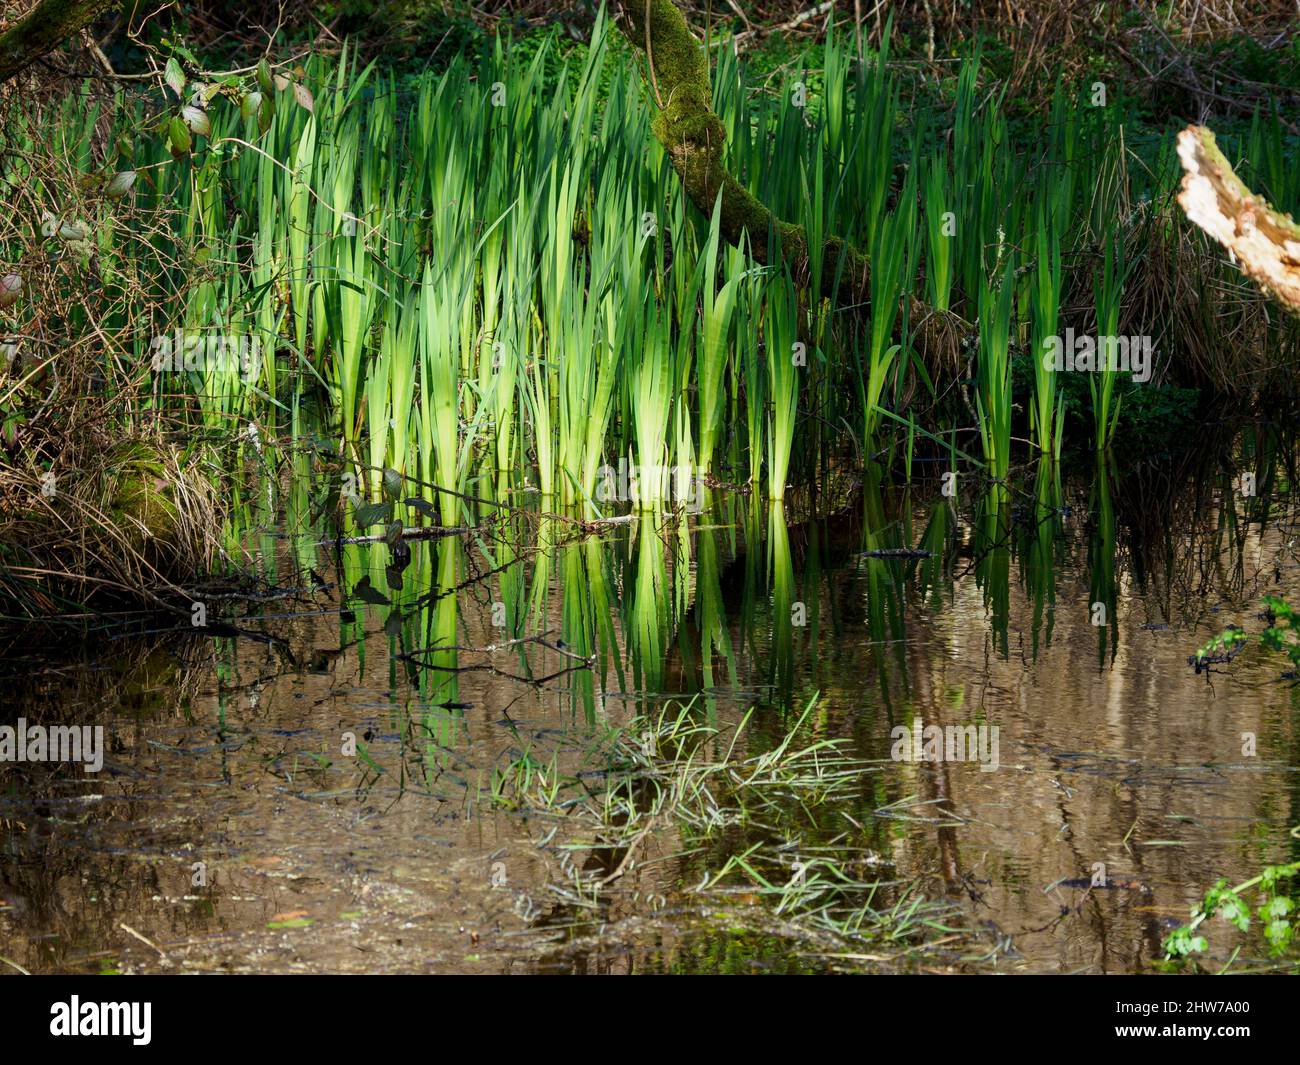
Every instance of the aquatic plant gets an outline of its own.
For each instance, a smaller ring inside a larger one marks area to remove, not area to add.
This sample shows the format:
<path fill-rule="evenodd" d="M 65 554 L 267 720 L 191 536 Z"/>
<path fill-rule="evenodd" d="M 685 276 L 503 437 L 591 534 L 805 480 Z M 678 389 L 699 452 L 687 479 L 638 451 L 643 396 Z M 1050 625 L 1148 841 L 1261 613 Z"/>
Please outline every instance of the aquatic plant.
<path fill-rule="evenodd" d="M 1064 428 L 1064 395 L 1058 393 L 1055 368 L 1047 357 L 1051 338 L 1057 338 L 1060 294 L 1062 284 L 1060 238 L 1051 214 L 1040 200 L 1036 234 L 1036 256 L 1032 294 L 1030 305 L 1032 318 L 1031 345 L 1034 393 L 1030 411 L 1030 426 L 1035 444 L 1043 454 L 1059 460 Z"/>
<path fill-rule="evenodd" d="M 1115 387 L 1120 371 L 1118 365 L 1118 342 L 1120 309 L 1125 275 L 1122 244 L 1113 233 L 1105 239 L 1102 265 L 1095 282 L 1096 350 L 1096 372 L 1088 377 L 1094 418 L 1094 444 L 1097 450 L 1106 449 L 1114 437 L 1121 403 L 1115 396 Z"/>
<path fill-rule="evenodd" d="M 983 452 L 990 474 L 995 480 L 1005 481 L 1010 464 L 1012 397 L 1010 338 L 1014 265 L 1009 261 L 1003 268 L 1000 280 L 996 285 L 987 280 L 981 282 L 979 293 L 980 336 L 976 372 L 976 408 L 979 418 L 979 429 Z"/>
<path fill-rule="evenodd" d="M 1252 928 L 1252 910 L 1271 955 L 1281 958 L 1294 950 L 1295 938 L 1294 915 L 1300 896 L 1300 861 L 1265 867 L 1259 874 L 1232 886 L 1224 878 L 1216 882 L 1193 909 L 1190 921 L 1168 934 L 1162 944 L 1167 961 L 1181 961 L 1206 951 L 1210 943 L 1200 929 L 1208 921 L 1217 916 L 1243 934 Z M 1229 968 L 1242 949 L 1238 946 L 1224 967 Z M 1291 835 L 1300 839 L 1300 828 L 1292 830 Z"/>

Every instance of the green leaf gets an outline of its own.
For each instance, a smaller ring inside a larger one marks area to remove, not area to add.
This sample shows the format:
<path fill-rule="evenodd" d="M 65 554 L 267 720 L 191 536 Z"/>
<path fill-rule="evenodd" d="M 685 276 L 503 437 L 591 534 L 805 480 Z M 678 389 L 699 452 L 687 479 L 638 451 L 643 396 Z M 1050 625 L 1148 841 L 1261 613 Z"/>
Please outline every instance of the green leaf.
<path fill-rule="evenodd" d="M 382 476 L 382 485 L 384 494 L 387 499 L 394 501 L 400 498 L 404 483 L 404 479 L 398 471 L 390 468 L 384 468 Z"/>
<path fill-rule="evenodd" d="M 258 109 L 258 125 L 259 133 L 265 133 L 270 127 L 274 119 L 275 109 L 273 100 L 270 95 L 262 95 Z"/>
<path fill-rule="evenodd" d="M 354 586 L 352 592 L 352 596 L 370 605 L 383 606 L 391 605 L 390 599 L 373 586 L 368 575 L 364 575 Z"/>
<path fill-rule="evenodd" d="M 301 928 L 308 927 L 314 923 L 314 919 L 302 917 L 281 921 L 276 921 L 268 922 L 267 928 L 275 930 Z"/>
<path fill-rule="evenodd" d="M 189 128 L 181 117 L 175 116 L 169 122 L 167 135 L 169 140 L 171 153 L 177 158 L 189 152 L 192 144 L 192 140 Z"/>
<path fill-rule="evenodd" d="M 11 273 L 0 276 L 0 310 L 17 302 L 21 295 L 23 287 L 23 281 L 21 275 Z"/>
<path fill-rule="evenodd" d="M 391 513 L 391 506 L 387 503 L 368 503 L 354 508 L 354 521 L 359 528 L 368 528 L 379 523 L 387 521 Z"/>
<path fill-rule="evenodd" d="M 1270 900 L 1265 906 L 1261 908 L 1261 916 L 1275 918 L 1283 917 L 1290 912 L 1293 907 L 1290 899 L 1284 896 L 1279 896 Z"/>
<path fill-rule="evenodd" d="M 1245 932 L 1249 929 L 1250 919 L 1248 910 L 1240 897 L 1230 891 L 1223 893 L 1218 912 L 1221 917 L 1236 926 L 1240 932 Z"/>

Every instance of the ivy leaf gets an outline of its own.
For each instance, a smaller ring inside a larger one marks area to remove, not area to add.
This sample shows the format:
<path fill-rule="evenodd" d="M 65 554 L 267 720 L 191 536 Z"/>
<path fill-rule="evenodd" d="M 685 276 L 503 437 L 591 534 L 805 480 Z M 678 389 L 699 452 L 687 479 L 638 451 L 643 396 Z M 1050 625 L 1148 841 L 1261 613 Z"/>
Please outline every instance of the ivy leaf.
<path fill-rule="evenodd" d="M 1265 925 L 1265 935 L 1275 953 L 1281 953 L 1292 939 L 1293 930 L 1289 922 L 1284 919 L 1277 919 Z"/>
<path fill-rule="evenodd" d="M 1220 916 L 1237 927 L 1243 933 L 1249 929 L 1250 919 L 1248 911 L 1241 898 L 1232 892 L 1228 891 L 1223 893 L 1218 912 Z"/>
<path fill-rule="evenodd" d="M 1284 917 L 1294 908 L 1291 900 L 1285 896 L 1277 896 L 1270 900 L 1261 910 L 1261 916 L 1267 918 L 1277 918 Z"/>

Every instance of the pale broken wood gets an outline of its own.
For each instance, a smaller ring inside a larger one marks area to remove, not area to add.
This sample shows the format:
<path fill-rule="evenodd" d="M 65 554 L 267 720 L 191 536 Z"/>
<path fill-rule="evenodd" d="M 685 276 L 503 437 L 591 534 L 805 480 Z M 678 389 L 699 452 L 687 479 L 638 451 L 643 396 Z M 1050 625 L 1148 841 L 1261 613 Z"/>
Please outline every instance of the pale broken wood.
<path fill-rule="evenodd" d="M 1178 135 L 1177 151 L 1185 173 L 1178 199 L 1188 218 L 1226 248 L 1240 269 L 1292 313 L 1300 314 L 1300 227 L 1288 216 L 1245 187 L 1217 146 L 1212 132 L 1205 127 L 1190 126 Z"/>

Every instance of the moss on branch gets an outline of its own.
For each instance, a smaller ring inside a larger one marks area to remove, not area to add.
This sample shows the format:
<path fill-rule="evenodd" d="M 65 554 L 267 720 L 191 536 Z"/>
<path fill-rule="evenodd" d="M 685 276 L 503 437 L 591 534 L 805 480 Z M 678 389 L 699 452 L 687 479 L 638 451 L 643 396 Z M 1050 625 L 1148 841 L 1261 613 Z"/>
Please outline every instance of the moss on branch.
<path fill-rule="evenodd" d="M 67 39 L 88 25 L 109 8 L 117 6 L 118 0 L 41 0 L 21 19 L 0 35 L 0 83 L 9 80 L 28 66 L 50 52 Z"/>
<path fill-rule="evenodd" d="M 779 219 L 731 175 L 724 166 L 725 127 L 712 108 L 709 65 L 705 49 L 695 40 L 683 15 L 672 0 L 623 0 L 619 23 L 629 41 L 648 57 L 650 81 L 658 109 L 652 128 L 667 152 L 689 198 L 707 216 L 720 201 L 720 224 L 723 235 L 734 244 L 748 235 L 753 255 L 761 261 L 766 259 L 769 232 L 775 232 L 784 257 L 801 280 L 806 280 L 810 255 L 804 228 Z M 824 270 L 823 295 L 837 295 L 844 303 L 863 304 L 868 300 L 869 260 L 847 241 L 831 236 L 822 247 Z"/>

